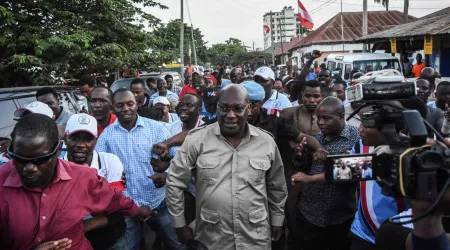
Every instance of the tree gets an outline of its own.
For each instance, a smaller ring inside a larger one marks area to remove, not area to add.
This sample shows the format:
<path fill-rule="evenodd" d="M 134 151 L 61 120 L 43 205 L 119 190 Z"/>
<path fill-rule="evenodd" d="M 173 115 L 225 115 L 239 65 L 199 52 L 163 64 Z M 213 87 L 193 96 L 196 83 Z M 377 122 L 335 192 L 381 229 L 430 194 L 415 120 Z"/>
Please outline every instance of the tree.
<path fill-rule="evenodd" d="M 159 23 L 158 19 L 142 10 L 146 6 L 168 8 L 152 0 L 43 0 L 36 1 L 20 0 L 6 0 L 0 7 L 0 62 L 9 74 L 29 78 L 35 84 L 48 84 L 56 77 L 76 77 L 85 73 L 99 73 L 136 68 L 144 68 L 156 63 L 147 51 L 155 43 L 148 32 L 144 31 L 144 24 L 154 27 Z M 2 76 L 3 86 L 14 84 L 14 76 L 6 77 Z"/>
<path fill-rule="evenodd" d="M 240 53 L 244 53 L 246 52 L 246 48 L 242 45 L 242 42 L 238 39 L 234 38 L 230 38 L 224 43 L 215 44 L 210 48 L 209 48 L 207 52 L 209 61 L 214 65 L 218 65 L 221 64 L 222 60 L 226 54 L 227 55 L 232 58 L 235 54 Z"/>
<path fill-rule="evenodd" d="M 181 19 L 171 21 L 167 24 L 159 24 L 152 33 L 152 37 L 155 41 L 153 53 L 160 65 L 161 64 L 171 62 L 179 58 L 180 58 L 180 27 Z M 191 27 L 184 23 L 184 56 L 185 62 L 190 62 L 194 63 L 193 44 L 192 42 Z M 203 39 L 203 36 L 200 30 L 197 28 L 193 30 L 196 51 L 198 60 L 202 62 L 206 62 L 207 58 L 206 50 L 207 51 L 206 43 Z M 189 53 L 189 47 L 191 47 L 191 53 Z"/>
<path fill-rule="evenodd" d="M 389 9 L 389 0 L 374 0 L 376 4 L 377 3 L 382 3 L 382 5 L 386 7 L 386 11 L 390 10 Z"/>

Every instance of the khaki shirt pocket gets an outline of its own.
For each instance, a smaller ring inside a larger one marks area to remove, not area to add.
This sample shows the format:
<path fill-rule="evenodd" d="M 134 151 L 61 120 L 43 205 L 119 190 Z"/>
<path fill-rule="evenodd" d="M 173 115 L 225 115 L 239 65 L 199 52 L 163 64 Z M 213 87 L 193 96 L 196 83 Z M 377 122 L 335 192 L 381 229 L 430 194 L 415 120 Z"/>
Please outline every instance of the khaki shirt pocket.
<path fill-rule="evenodd" d="M 198 158 L 197 163 L 197 180 L 208 183 L 209 184 L 215 184 L 219 175 L 219 169 L 218 167 L 220 163 L 220 161 L 218 157 L 205 156 L 202 156 Z"/>
<path fill-rule="evenodd" d="M 270 226 L 268 222 L 268 215 L 267 211 L 265 207 L 262 207 L 258 209 L 249 213 L 249 220 L 252 226 L 256 227 L 256 231 L 259 237 L 263 238 L 268 237 L 270 236 L 269 232 L 269 228 Z"/>
<path fill-rule="evenodd" d="M 201 232 L 207 236 L 207 238 L 211 239 L 211 242 L 216 242 L 216 240 L 220 240 L 217 237 L 222 235 L 222 230 L 220 222 L 220 216 L 218 212 L 206 209 L 207 208 L 201 208 L 200 215 L 201 220 L 201 224 L 200 228 Z"/>
<path fill-rule="evenodd" d="M 265 179 L 266 173 L 269 169 L 271 167 L 271 163 L 270 160 L 260 159 L 249 159 L 251 168 L 248 169 L 249 173 L 247 174 L 250 184 L 254 185 L 258 185 L 264 183 Z"/>

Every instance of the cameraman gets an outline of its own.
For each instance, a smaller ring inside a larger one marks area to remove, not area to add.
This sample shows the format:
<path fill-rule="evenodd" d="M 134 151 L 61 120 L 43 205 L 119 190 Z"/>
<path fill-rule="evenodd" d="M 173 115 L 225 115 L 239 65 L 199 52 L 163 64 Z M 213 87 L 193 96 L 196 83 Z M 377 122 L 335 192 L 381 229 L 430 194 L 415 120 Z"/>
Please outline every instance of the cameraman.
<path fill-rule="evenodd" d="M 381 226 L 376 238 L 376 243 L 377 249 L 384 250 L 399 250 L 403 249 L 426 250 L 430 249 L 437 250 L 446 250 L 450 249 L 449 238 L 450 240 L 450 235 L 444 233 L 450 231 L 448 220 L 450 218 L 444 216 L 444 214 L 448 214 L 450 205 L 450 193 L 448 189 L 440 203 L 429 215 L 416 222 L 402 225 L 394 224 L 387 222 L 387 221 Z M 400 216 L 413 216 L 413 218 L 422 214 L 430 207 L 433 201 L 425 201 L 413 200 L 411 199 L 412 208 L 407 211 L 400 214 Z M 399 220 L 403 222 L 409 220 L 409 218 L 404 218 Z M 449 147 L 450 145 L 448 138 L 445 142 Z"/>
<path fill-rule="evenodd" d="M 352 224 L 349 236 L 350 240 L 351 250 L 368 250 L 375 249 L 375 238 L 381 224 L 389 218 L 398 214 L 406 209 L 407 203 L 404 199 L 396 199 L 382 194 L 380 186 L 374 181 L 360 181 L 360 195 L 358 203 L 358 210 L 355 215 L 355 218 Z M 359 127 L 359 132 L 361 139 L 361 143 L 357 144 L 352 151 L 352 154 L 373 153 L 377 147 L 387 144 L 387 140 L 379 130 L 374 128 L 366 128 L 362 122 Z M 360 115 L 371 110 L 370 106 L 360 110 Z M 389 102 L 392 104 L 400 106 L 399 102 Z M 397 133 L 402 129 L 402 126 L 397 126 Z"/>

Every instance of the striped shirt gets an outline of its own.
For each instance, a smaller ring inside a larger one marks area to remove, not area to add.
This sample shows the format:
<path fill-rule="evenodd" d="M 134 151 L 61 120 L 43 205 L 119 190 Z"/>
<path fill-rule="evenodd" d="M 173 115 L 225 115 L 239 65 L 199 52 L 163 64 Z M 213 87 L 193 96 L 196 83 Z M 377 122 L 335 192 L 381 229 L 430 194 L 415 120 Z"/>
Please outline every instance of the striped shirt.
<path fill-rule="evenodd" d="M 146 205 L 153 209 L 159 206 L 161 202 L 165 199 L 165 186 L 161 188 L 156 188 L 152 180 L 147 177 L 155 174 L 151 165 L 150 161 L 152 157 L 157 158 L 152 152 L 152 148 L 154 144 L 160 143 L 168 139 L 171 135 L 167 128 L 163 123 L 138 116 L 135 127 L 129 131 L 123 128 L 118 120 L 114 123 L 108 126 L 103 132 L 99 138 L 96 147 L 97 152 L 106 152 L 114 154 L 119 157 L 123 164 L 127 179 L 127 187 L 123 194 L 129 197 L 139 206 Z M 174 148 L 169 148 L 169 156 L 173 157 L 175 154 Z"/>
<path fill-rule="evenodd" d="M 396 215 L 409 207 L 405 199 L 396 199 L 392 197 L 386 196 L 381 193 L 381 188 L 376 181 L 360 181 L 360 195 L 358 203 L 358 210 L 355 215 L 355 218 L 351 226 L 351 232 L 366 241 L 375 244 L 375 237 L 382 223 L 391 217 Z M 376 151 L 372 145 L 371 147 L 363 145 L 361 139 L 353 149 L 351 154 L 362 154 L 373 153 Z"/>

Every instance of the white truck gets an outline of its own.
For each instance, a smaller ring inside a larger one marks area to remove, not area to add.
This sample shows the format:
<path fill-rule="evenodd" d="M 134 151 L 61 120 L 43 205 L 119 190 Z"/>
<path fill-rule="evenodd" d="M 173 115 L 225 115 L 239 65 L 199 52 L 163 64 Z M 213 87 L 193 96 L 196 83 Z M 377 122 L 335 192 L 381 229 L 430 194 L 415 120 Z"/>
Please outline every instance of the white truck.
<path fill-rule="evenodd" d="M 394 69 L 402 73 L 402 70 L 398 58 L 392 56 L 387 54 L 375 53 L 350 53 L 346 54 L 330 54 L 327 58 L 327 68 L 332 71 L 338 69 L 342 69 L 342 76 L 345 80 L 349 80 L 352 71 L 357 70 L 363 73 L 367 73 L 366 70 L 371 66 L 373 71 L 376 71 L 386 69 Z"/>

